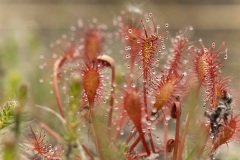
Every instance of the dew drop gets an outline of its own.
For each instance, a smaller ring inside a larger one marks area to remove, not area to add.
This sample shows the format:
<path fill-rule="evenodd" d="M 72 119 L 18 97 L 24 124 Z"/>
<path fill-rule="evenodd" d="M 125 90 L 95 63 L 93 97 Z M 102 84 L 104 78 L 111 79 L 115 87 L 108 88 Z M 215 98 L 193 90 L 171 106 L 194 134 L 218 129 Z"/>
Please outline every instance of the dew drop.
<path fill-rule="evenodd" d="M 149 22 L 149 18 L 146 18 L 146 22 Z"/>
<path fill-rule="evenodd" d="M 128 29 L 128 33 L 132 34 L 130 33 L 132 33 L 132 29 Z"/>
<path fill-rule="evenodd" d="M 122 129 L 120 132 L 120 135 L 124 135 L 124 131 Z"/>
<path fill-rule="evenodd" d="M 52 54 L 52 58 L 55 59 L 57 58 L 57 54 Z"/>
<path fill-rule="evenodd" d="M 165 125 L 168 125 L 168 121 L 165 121 Z"/>
<path fill-rule="evenodd" d="M 169 121 L 171 118 L 168 114 L 165 119 L 167 120 L 165 121 Z"/>
<path fill-rule="evenodd" d="M 66 86 L 62 86 L 62 89 L 63 91 L 67 89 L 67 87 Z"/>
<path fill-rule="evenodd" d="M 44 59 L 44 55 L 40 55 L 40 59 Z"/>
<path fill-rule="evenodd" d="M 127 53 L 126 58 L 130 58 L 131 57 L 129 53 L 128 55 Z"/>
<path fill-rule="evenodd" d="M 57 45 L 61 44 L 61 42 L 58 38 L 58 40 L 56 40 L 56 44 L 59 44 Z"/>
<path fill-rule="evenodd" d="M 211 139 L 214 139 L 214 135 L 212 133 L 210 136 Z"/>
<path fill-rule="evenodd" d="M 127 36 L 125 36 L 125 39 L 128 40 L 130 38 Z"/>
<path fill-rule="evenodd" d="M 165 25 L 166 28 L 170 26 L 169 25 L 167 22 Z"/>
<path fill-rule="evenodd" d="M 149 17 L 153 16 L 152 15 L 152 13 L 149 13 Z"/>
<path fill-rule="evenodd" d="M 39 65 L 39 69 L 43 70 L 42 69 L 45 67 L 43 65 Z"/>
<path fill-rule="evenodd" d="M 155 116 L 151 116 L 150 119 L 151 121 L 155 121 L 156 119 L 156 117 Z"/>
<path fill-rule="evenodd" d="M 150 126 L 151 126 L 152 122 L 151 121 L 147 121 L 147 125 Z"/>
<path fill-rule="evenodd" d="M 150 102 L 151 104 L 155 104 L 156 102 L 156 100 L 151 100 Z M 152 110 L 152 112 L 156 113 L 157 109 L 154 107 Z M 152 91 L 151 91 L 152 93 L 154 92 Z"/>
<path fill-rule="evenodd" d="M 183 76 L 187 76 L 188 75 L 187 72 L 183 72 Z"/>
<path fill-rule="evenodd" d="M 228 58 L 228 54 L 227 53 L 228 49 L 226 49 L 225 52 L 224 60 L 227 60 Z"/>
<path fill-rule="evenodd" d="M 62 39 L 66 39 L 67 37 L 68 36 L 64 34 L 63 36 L 62 34 Z"/>
<path fill-rule="evenodd" d="M 187 64 L 188 62 L 188 60 L 183 60 L 183 64 Z"/>
<path fill-rule="evenodd" d="M 189 30 L 192 31 L 193 29 L 193 27 L 191 26 L 189 26 Z"/>
<path fill-rule="evenodd" d="M 143 127 L 142 132 L 145 133 L 146 131 L 145 127 L 144 129 Z"/>
<path fill-rule="evenodd" d="M 75 26 L 71 26 L 70 30 L 73 31 L 77 30 L 76 29 L 76 27 Z"/>
<path fill-rule="evenodd" d="M 131 85 L 132 88 L 135 88 L 136 86 L 133 82 Z"/>
<path fill-rule="evenodd" d="M 212 48 L 215 48 L 215 42 L 212 43 Z"/>
<path fill-rule="evenodd" d="M 54 46 L 54 44 L 52 43 L 48 46 L 51 48 L 55 47 Z"/>
<path fill-rule="evenodd" d="M 151 128 L 152 130 L 156 130 L 156 126 L 154 125 L 152 125 Z"/>
<path fill-rule="evenodd" d="M 39 79 L 39 82 L 42 83 L 45 81 L 43 79 Z"/>

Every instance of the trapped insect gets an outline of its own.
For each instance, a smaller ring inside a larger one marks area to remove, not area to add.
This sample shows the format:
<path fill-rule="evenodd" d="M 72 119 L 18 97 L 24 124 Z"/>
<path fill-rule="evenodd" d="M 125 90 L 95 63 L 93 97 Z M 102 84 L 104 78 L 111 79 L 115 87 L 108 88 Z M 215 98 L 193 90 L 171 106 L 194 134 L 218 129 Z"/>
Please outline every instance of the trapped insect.
<path fill-rule="evenodd" d="M 232 98 L 231 94 L 225 90 L 223 91 L 223 95 L 222 97 L 218 97 L 219 101 L 215 110 L 210 114 L 206 112 L 204 114 L 208 119 L 209 117 L 211 130 L 210 132 L 212 137 L 213 136 L 216 135 L 221 127 L 223 125 L 228 123 L 228 116 L 231 115 L 232 115 L 232 107 L 231 109 Z"/>

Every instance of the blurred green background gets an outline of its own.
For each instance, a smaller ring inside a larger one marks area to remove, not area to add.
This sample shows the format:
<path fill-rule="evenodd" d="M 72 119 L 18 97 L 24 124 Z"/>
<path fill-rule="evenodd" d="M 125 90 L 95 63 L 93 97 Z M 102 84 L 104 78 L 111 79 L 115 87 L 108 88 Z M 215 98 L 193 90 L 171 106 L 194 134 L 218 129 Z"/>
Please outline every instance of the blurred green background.
<path fill-rule="evenodd" d="M 40 70 L 38 66 L 42 64 L 41 55 L 47 56 L 52 53 L 49 45 L 57 39 L 63 34 L 68 33 L 70 27 L 76 24 L 78 19 L 90 19 L 94 17 L 109 26 L 109 31 L 114 31 L 115 29 L 112 23 L 113 19 L 123 10 L 130 6 L 135 6 L 141 9 L 145 13 L 152 12 L 157 23 L 161 25 L 169 22 L 170 35 L 174 35 L 177 30 L 189 25 L 193 26 L 194 32 L 193 40 L 203 39 L 206 45 L 211 45 L 211 42 L 215 42 L 218 47 L 223 41 L 227 43 L 228 51 L 228 59 L 224 64 L 223 75 L 234 75 L 233 82 L 234 86 L 239 86 L 238 82 L 240 78 L 239 68 L 240 66 L 239 60 L 240 44 L 240 0 L 172 0 L 135 0 L 130 1 L 124 0 L 0 0 L 0 103 L 15 97 L 20 84 L 27 84 L 29 88 L 29 104 L 38 104 L 52 107 L 56 107 L 55 98 L 50 92 L 52 90 L 49 84 L 50 74 L 45 70 Z M 119 53 L 120 42 L 113 41 L 115 43 L 111 49 L 113 53 Z M 43 80 L 43 83 L 38 82 Z"/>

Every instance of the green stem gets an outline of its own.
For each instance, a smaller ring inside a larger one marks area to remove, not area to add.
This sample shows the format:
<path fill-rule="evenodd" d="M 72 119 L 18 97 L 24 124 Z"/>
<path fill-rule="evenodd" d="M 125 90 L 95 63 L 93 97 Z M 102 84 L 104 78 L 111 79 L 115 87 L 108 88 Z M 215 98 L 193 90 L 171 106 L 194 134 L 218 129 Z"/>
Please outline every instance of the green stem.
<path fill-rule="evenodd" d="M 183 149 L 185 142 L 187 132 L 191 118 L 189 114 L 188 113 L 185 125 L 181 138 L 179 146 L 179 153 L 177 157 L 177 159 L 181 159 L 180 158 L 182 155 Z"/>
<path fill-rule="evenodd" d="M 93 110 L 94 106 L 93 104 L 90 104 L 90 120 L 92 124 L 91 125 L 91 130 L 94 141 L 98 155 L 100 160 L 104 160 L 104 155 L 102 151 L 103 148 L 101 148 L 101 137 L 99 135 L 101 134 L 96 133 L 97 129 L 98 131 L 97 126 L 98 128 L 97 123 L 94 112 Z"/>
<path fill-rule="evenodd" d="M 187 110 L 188 112 L 185 125 L 184 126 L 183 133 L 182 133 L 180 142 L 179 146 L 179 150 L 178 154 L 177 159 L 180 159 L 182 156 L 183 149 L 185 144 L 185 141 L 188 130 L 190 123 L 191 122 L 193 121 L 194 115 L 195 114 L 194 111 L 197 105 L 197 101 L 199 94 L 201 85 L 199 85 L 194 89 L 193 89 L 191 93 L 192 93 L 193 96 L 192 96 L 189 104 Z"/>

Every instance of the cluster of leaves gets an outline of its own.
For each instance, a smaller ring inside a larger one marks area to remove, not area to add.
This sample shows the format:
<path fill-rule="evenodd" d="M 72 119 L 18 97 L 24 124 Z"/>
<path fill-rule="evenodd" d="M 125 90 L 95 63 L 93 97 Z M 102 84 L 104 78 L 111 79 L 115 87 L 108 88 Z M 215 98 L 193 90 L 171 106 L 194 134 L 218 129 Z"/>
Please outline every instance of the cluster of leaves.
<path fill-rule="evenodd" d="M 133 159 L 147 158 L 152 159 L 160 158 L 167 159 L 205 159 L 213 157 L 217 149 L 224 144 L 228 144 L 231 140 L 239 142 L 239 116 L 232 106 L 232 96 L 230 92 L 229 83 L 232 77 L 225 77 L 221 75 L 222 62 L 227 59 L 227 50 L 224 43 L 216 50 L 214 42 L 206 49 L 202 40 L 196 41 L 190 41 L 193 28 L 188 27 L 181 30 L 172 38 L 167 30 L 169 25 L 165 23 L 164 27 L 155 24 L 152 13 L 145 16 L 137 10 L 129 10 L 124 12 L 114 20 L 114 24 L 117 29 L 116 34 L 117 40 L 125 44 L 125 49 L 120 56 L 109 54 L 107 47 L 113 35 L 108 32 L 107 27 L 94 19 L 90 22 L 79 21 L 76 27 L 72 27 L 70 33 L 63 36 L 52 45 L 53 54 L 46 60 L 41 55 L 45 62 L 39 67 L 42 69 L 52 66 L 51 82 L 60 114 L 49 108 L 41 106 L 36 106 L 57 117 L 61 125 L 61 130 L 57 131 L 40 121 L 41 130 L 36 132 L 30 124 L 29 131 L 25 136 L 26 141 L 21 143 L 21 156 L 25 158 L 36 159 Z M 6 127 L 16 108 L 7 102 L 0 115 L 0 128 Z M 18 115 L 23 112 L 19 112 L 26 98 L 26 88 L 22 88 L 19 97 Z M 44 130 L 56 140 L 56 146 L 52 147 L 45 138 L 47 137 Z M 125 73 L 123 78 L 117 71 L 116 64 L 126 66 L 126 70 L 121 68 Z M 113 57 L 121 58 L 122 63 L 116 63 Z M 189 141 L 195 136 L 199 137 L 197 141 Z M 200 95 L 204 96 L 203 100 L 199 100 Z M 166 41 L 171 44 L 168 48 Z M 182 104 L 187 106 L 182 109 Z M 193 126 L 198 129 L 192 130 Z M 176 123 L 171 124 L 172 120 Z"/>
<path fill-rule="evenodd" d="M 2 111 L 0 113 L 0 129 L 2 129 L 7 126 L 8 126 L 14 122 L 14 115 L 15 109 L 17 105 L 18 102 L 15 100 L 11 100 L 13 101 L 9 101 L 5 102 L 5 103 L 2 108 Z"/>

